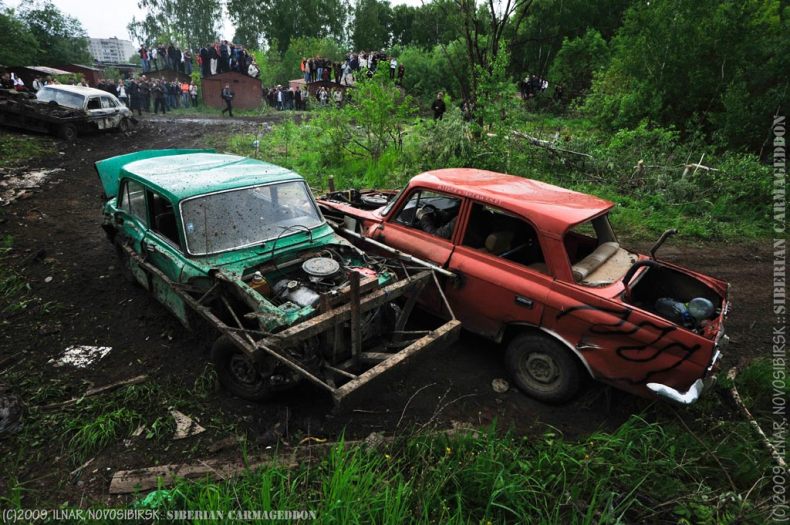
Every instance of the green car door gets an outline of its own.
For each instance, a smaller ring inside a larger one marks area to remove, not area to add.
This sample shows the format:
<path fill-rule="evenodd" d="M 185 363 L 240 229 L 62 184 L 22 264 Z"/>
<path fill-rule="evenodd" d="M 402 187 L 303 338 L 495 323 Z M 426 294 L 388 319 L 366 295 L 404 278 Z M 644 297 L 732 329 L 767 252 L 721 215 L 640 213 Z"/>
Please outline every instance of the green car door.
<path fill-rule="evenodd" d="M 142 243 L 148 228 L 148 215 L 145 197 L 145 188 L 138 182 L 126 179 L 121 182 L 117 199 L 117 208 L 113 215 L 113 221 L 117 232 L 115 241 L 116 247 L 120 252 L 122 264 L 128 265 L 128 270 L 137 282 L 146 289 L 150 290 L 148 275 L 134 258 L 129 256 L 124 250 L 125 245 L 129 247 L 137 254 L 142 254 Z"/>
<path fill-rule="evenodd" d="M 149 226 L 141 243 L 142 253 L 144 260 L 159 270 L 172 282 L 176 283 L 180 282 L 185 261 L 181 246 L 181 237 L 179 233 L 177 210 L 171 201 L 154 191 L 147 189 L 146 194 Z M 183 301 L 161 277 L 151 272 L 150 276 L 151 290 L 156 298 L 178 318 L 188 328 L 187 309 Z"/>

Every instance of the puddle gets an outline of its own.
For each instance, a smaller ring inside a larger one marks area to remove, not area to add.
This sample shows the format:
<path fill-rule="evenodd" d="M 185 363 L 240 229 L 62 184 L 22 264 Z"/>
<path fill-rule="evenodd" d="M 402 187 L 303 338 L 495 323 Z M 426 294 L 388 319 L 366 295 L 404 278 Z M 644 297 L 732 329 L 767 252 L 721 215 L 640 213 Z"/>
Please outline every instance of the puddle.
<path fill-rule="evenodd" d="M 32 194 L 32 190 L 39 188 L 49 178 L 54 174 L 65 171 L 62 167 L 61 168 L 47 169 L 33 170 L 25 172 L 6 172 L 6 174 L 0 173 L 0 206 L 6 206 L 15 200 L 27 198 Z"/>
<path fill-rule="evenodd" d="M 101 359 L 110 352 L 112 347 L 80 345 L 73 345 L 66 348 L 62 356 L 56 359 L 50 359 L 49 362 L 57 367 L 68 365 L 78 368 L 85 369 Z"/>

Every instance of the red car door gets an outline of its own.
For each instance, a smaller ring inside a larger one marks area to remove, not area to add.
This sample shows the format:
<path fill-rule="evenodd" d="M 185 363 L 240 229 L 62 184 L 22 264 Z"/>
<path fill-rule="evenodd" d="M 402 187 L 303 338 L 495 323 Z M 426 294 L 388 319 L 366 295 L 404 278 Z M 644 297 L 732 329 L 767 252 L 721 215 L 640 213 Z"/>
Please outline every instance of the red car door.
<path fill-rule="evenodd" d="M 499 209 L 473 202 L 469 207 L 469 219 L 450 260 L 449 269 L 458 275 L 455 280 L 447 283 L 446 294 L 456 314 L 466 329 L 493 339 L 497 337 L 507 324 L 516 323 L 540 326 L 545 301 L 553 279 L 548 273 L 536 231 L 527 221 Z"/>
<path fill-rule="evenodd" d="M 373 238 L 403 252 L 434 263 L 439 266 L 445 267 L 453 250 L 452 238 L 456 230 L 455 226 L 460 215 L 462 200 L 461 198 L 421 188 L 414 188 L 403 198 L 398 206 L 382 224 Z M 428 220 L 423 218 L 425 214 L 437 216 L 430 225 L 436 229 L 426 227 Z"/>

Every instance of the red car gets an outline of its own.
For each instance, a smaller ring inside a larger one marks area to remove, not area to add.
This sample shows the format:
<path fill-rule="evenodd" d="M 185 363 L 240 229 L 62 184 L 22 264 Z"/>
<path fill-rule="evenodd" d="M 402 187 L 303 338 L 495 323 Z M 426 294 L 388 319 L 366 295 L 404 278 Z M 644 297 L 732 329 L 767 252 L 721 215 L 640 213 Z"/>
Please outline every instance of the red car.
<path fill-rule="evenodd" d="M 416 175 L 402 192 L 332 192 L 318 200 L 325 215 L 350 239 L 389 251 L 396 250 L 434 264 L 442 275 L 444 295 L 464 328 L 506 345 L 505 360 L 514 382 L 526 393 L 545 402 L 563 402 L 575 396 L 584 373 L 623 390 L 647 397 L 661 396 L 686 404 L 694 402 L 714 373 L 727 340 L 723 324 L 729 308 L 728 283 L 655 258 L 655 251 L 673 231 L 665 232 L 647 256 L 621 248 L 607 218 L 613 202 L 529 179 L 476 169 L 443 169 Z M 447 313 L 440 296 L 426 298 L 423 306 L 437 314 Z"/>

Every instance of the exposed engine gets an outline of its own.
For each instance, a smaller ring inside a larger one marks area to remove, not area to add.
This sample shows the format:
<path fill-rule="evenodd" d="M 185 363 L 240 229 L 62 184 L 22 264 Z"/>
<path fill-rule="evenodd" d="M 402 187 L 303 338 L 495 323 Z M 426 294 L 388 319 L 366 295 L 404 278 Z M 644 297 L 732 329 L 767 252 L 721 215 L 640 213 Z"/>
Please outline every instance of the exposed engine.
<path fill-rule="evenodd" d="M 349 272 L 358 272 L 363 277 L 376 277 L 387 268 L 374 258 L 368 257 L 363 261 L 359 259 L 359 254 L 351 250 L 346 253 L 344 247 L 333 247 L 312 254 L 308 257 L 284 263 L 278 266 L 276 270 L 269 272 L 264 276 L 260 271 L 254 272 L 249 282 L 251 287 L 281 309 L 287 311 L 309 307 L 317 307 L 323 294 L 332 295 L 349 284 Z"/>

